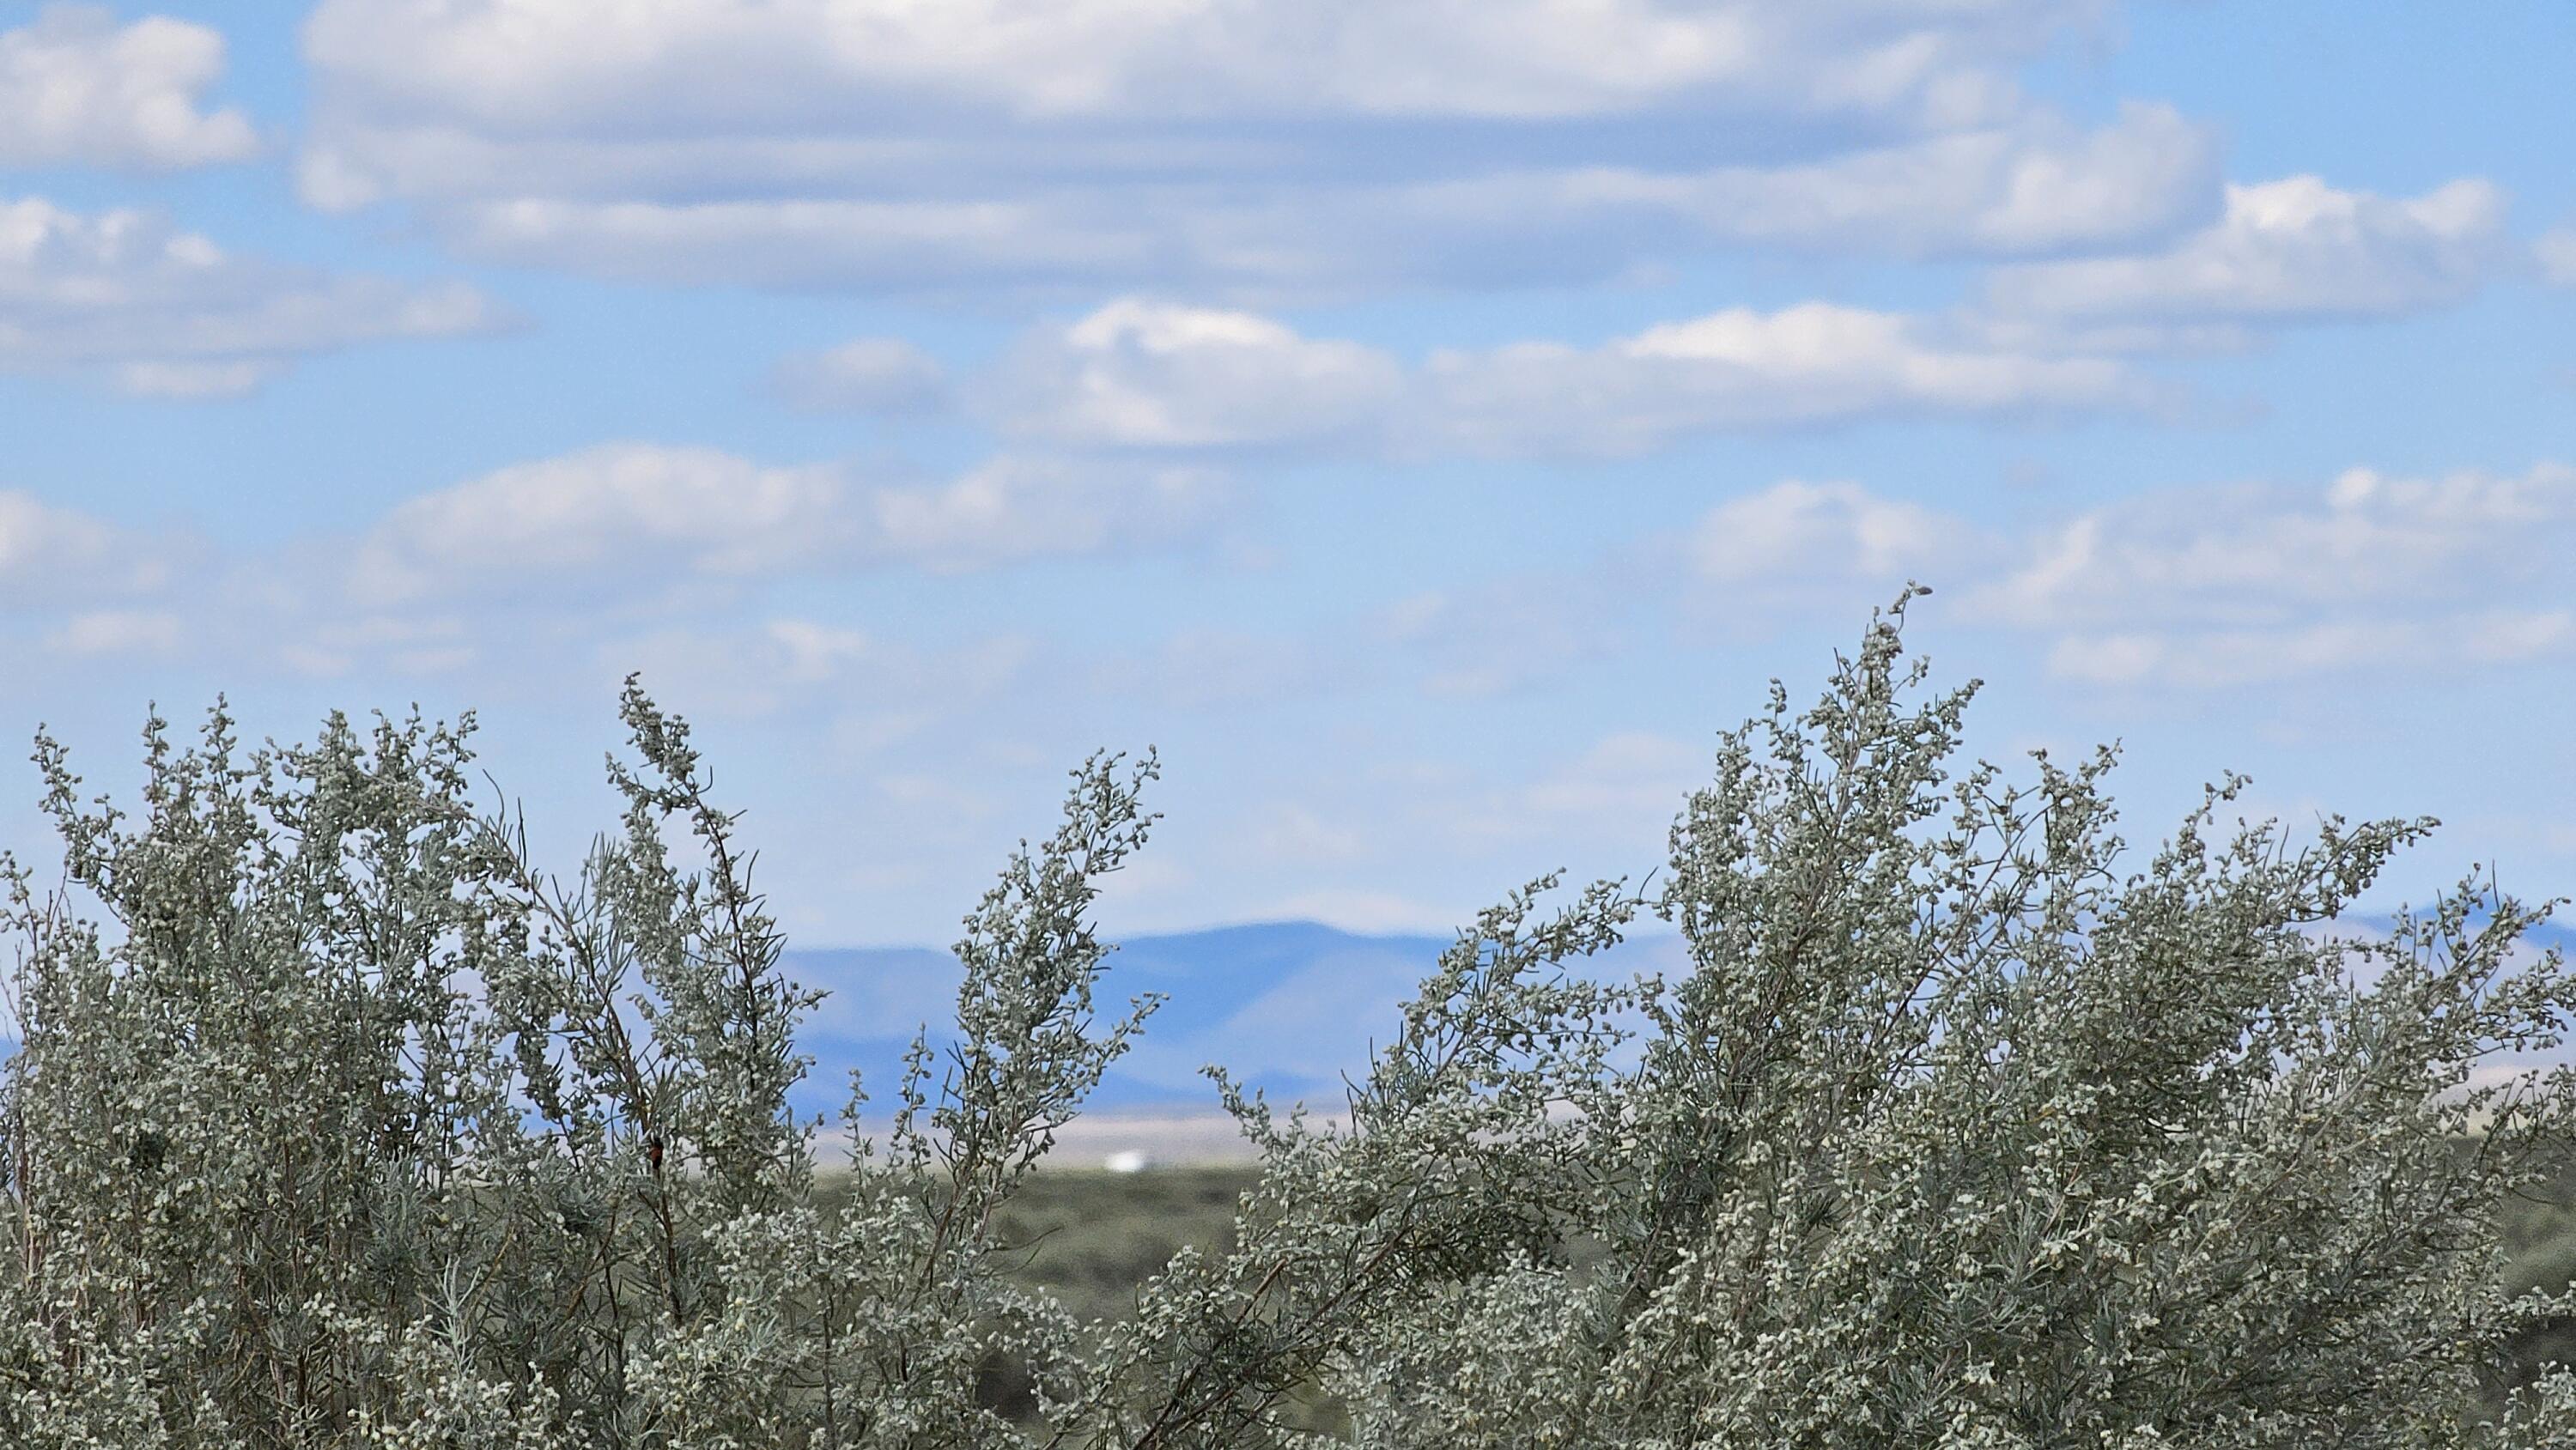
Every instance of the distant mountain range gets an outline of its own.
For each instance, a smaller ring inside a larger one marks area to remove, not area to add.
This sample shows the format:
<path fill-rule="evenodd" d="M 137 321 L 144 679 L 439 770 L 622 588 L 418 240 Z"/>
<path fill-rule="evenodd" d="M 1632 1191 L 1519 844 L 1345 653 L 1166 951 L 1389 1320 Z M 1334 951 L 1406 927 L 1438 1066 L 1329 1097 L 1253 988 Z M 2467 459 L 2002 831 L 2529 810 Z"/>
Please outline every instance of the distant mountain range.
<path fill-rule="evenodd" d="M 1365 1068 L 1373 1041 L 1387 1040 L 1399 1024 L 1401 1007 L 1453 938 L 1424 935 L 1362 935 L 1311 922 L 1281 922 L 1126 938 L 1110 958 L 1095 1001 L 1104 1022 L 1125 1010 L 1131 998 L 1151 991 L 1166 1000 L 1090 1102 L 1110 1113 L 1215 1109 L 1215 1092 L 1199 1069 L 1217 1062 L 1276 1099 L 1340 1103 L 1343 1073 Z M 861 1070 L 872 1115 L 888 1108 L 907 1046 L 925 1023 L 936 1030 L 951 1022 L 960 969 L 949 952 L 924 948 L 788 950 L 785 965 L 797 981 L 832 992 L 800 1037 L 817 1066 L 798 1096 L 803 1111 L 836 1113 L 852 1066 Z M 1680 938 L 1668 933 L 1634 939 L 1595 961 L 1618 975 L 1682 961 Z"/>
<path fill-rule="evenodd" d="M 1167 1000 L 1090 1101 L 1088 1119 L 1066 1135 L 1065 1146 L 1077 1159 L 1139 1148 L 1162 1160 L 1228 1157 L 1231 1135 L 1201 1067 L 1219 1062 L 1278 1102 L 1303 1100 L 1328 1113 L 1343 1102 L 1343 1073 L 1357 1075 L 1400 1022 L 1400 1009 L 1453 938 L 1427 935 L 1363 935 L 1311 922 L 1278 922 L 1126 938 L 1112 955 L 1096 999 L 1103 1020 L 1124 1011 L 1130 998 L 1151 990 Z M 928 948 L 790 949 L 784 956 L 792 977 L 831 993 L 800 1032 L 800 1044 L 817 1062 L 793 1096 L 800 1114 L 838 1120 L 851 1068 L 862 1072 L 870 1124 L 882 1124 L 900 1076 L 902 1058 L 916 1031 L 930 1026 L 934 1046 L 945 1044 L 961 970 L 949 951 Z M 1657 922 L 1658 931 L 1635 937 L 1592 963 L 1607 976 L 1657 969 L 1678 978 L 1688 964 L 1684 942 Z M 2534 933 L 2535 943 L 2576 954 L 2576 928 L 2552 924 Z M 2387 919 L 2364 917 L 2348 923 L 2363 930 L 2385 930 Z M 6 1021 L 0 1020 L 0 1058 L 15 1047 Z"/>
<path fill-rule="evenodd" d="M 1306 1100 L 1325 1110 L 1343 1101 L 1342 1075 L 1364 1069 L 1373 1045 L 1393 1035 L 1404 1003 L 1452 938 L 1426 935 L 1362 935 L 1311 922 L 1279 922 L 1127 938 L 1111 956 L 1096 998 L 1103 1020 L 1123 1011 L 1131 997 L 1152 990 L 1167 1000 L 1090 1101 L 1103 1114 L 1163 1115 L 1214 1112 L 1215 1091 L 1199 1070 L 1219 1062 L 1278 1101 Z M 949 952 L 925 948 L 790 949 L 785 964 L 800 982 L 832 992 L 800 1036 L 817 1065 L 796 1096 L 801 1111 L 837 1116 L 851 1067 L 862 1071 L 872 1119 L 888 1110 L 905 1051 L 917 1030 L 951 1023 L 960 970 Z M 1688 961 L 1680 936 L 1665 930 L 1632 938 L 1594 963 L 1614 977 L 1656 968 L 1678 977 Z M 2576 953 L 2576 929 L 2554 923 L 2533 934 L 2537 943 Z M 2364 930 L 2385 929 L 2388 919 L 2363 917 L 2347 923 Z"/>

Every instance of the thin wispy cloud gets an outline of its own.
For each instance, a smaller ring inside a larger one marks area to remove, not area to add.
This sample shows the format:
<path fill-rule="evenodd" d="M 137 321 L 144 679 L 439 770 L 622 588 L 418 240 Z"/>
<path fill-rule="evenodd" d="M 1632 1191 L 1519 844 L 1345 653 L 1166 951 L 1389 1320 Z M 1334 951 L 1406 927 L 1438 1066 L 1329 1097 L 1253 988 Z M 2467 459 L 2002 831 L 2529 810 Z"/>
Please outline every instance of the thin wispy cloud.
<path fill-rule="evenodd" d="M 876 482 L 837 464 L 771 465 L 712 448 L 622 442 L 516 465 L 405 501 L 361 540 L 346 566 L 351 596 L 378 605 L 516 591 L 651 590 L 667 576 L 744 580 L 796 573 L 903 566 L 940 572 L 967 571 L 1030 558 L 1147 548 L 1195 536 L 1222 515 L 1230 493 L 1222 480 L 1190 469 L 1115 471 L 1039 458 L 997 458 L 942 483 Z"/>
<path fill-rule="evenodd" d="M 2534 256 L 2547 280 L 2562 286 L 2576 286 L 2576 227 L 2562 227 L 2543 235 L 2534 245 Z"/>
<path fill-rule="evenodd" d="M 21 489 L 0 490 L 0 601 L 22 611 L 67 605 L 74 607 L 152 598 L 179 585 L 205 559 L 209 548 L 201 537 L 181 529 L 155 532 L 126 527 L 79 508 L 60 505 Z"/>
<path fill-rule="evenodd" d="M 790 354 L 774 368 L 770 382 L 780 396 L 798 408 L 821 412 L 845 412 L 890 417 L 920 416 L 938 413 L 951 406 L 953 386 L 946 367 L 915 345 L 899 337 L 859 338 L 819 351 Z"/>
<path fill-rule="evenodd" d="M 177 399 L 237 396 L 315 354 L 398 339 L 448 338 L 493 332 L 511 325 L 511 315 L 481 292 L 463 283 L 415 285 L 378 277 L 342 275 L 233 255 L 205 234 L 177 228 L 165 215 L 130 207 L 86 214 L 37 197 L 0 198 L 0 372 L 94 376 L 127 393 Z"/>

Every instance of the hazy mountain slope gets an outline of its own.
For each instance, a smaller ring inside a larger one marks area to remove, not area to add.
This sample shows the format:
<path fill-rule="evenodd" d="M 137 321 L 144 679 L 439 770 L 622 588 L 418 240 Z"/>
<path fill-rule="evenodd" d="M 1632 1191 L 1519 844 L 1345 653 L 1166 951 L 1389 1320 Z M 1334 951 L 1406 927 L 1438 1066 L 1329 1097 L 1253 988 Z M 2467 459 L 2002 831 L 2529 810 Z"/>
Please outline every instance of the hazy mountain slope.
<path fill-rule="evenodd" d="M 1216 1061 L 1276 1096 L 1338 1102 L 1342 1072 L 1362 1069 L 1374 1040 L 1385 1040 L 1399 1023 L 1399 1008 L 1450 941 L 1449 937 L 1357 934 L 1310 922 L 1282 922 L 1129 938 L 1112 957 L 1098 994 L 1104 1016 L 1149 990 L 1166 996 L 1141 1041 L 1116 1068 L 1093 1102 L 1102 1109 L 1214 1108 L 1213 1089 L 1198 1070 Z M 788 968 L 798 980 L 833 992 L 804 1033 L 818 1064 L 800 1099 L 808 1111 L 837 1105 L 852 1066 L 861 1069 L 875 1109 L 890 1100 L 905 1048 L 922 1024 L 944 1024 L 951 1013 L 959 969 L 947 952 L 919 948 L 790 950 Z M 1666 933 L 1630 942 L 1600 963 L 1619 973 L 1678 961 L 1679 939 Z"/>

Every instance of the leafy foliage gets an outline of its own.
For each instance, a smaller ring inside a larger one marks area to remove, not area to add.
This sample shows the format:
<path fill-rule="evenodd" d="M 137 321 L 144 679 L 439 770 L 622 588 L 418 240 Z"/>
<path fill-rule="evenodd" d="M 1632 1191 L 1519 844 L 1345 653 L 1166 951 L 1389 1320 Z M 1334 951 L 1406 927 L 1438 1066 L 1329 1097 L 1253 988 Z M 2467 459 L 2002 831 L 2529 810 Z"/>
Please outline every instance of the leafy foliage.
<path fill-rule="evenodd" d="M 531 862 L 524 826 L 469 802 L 470 728 L 328 720 L 317 745 L 242 753 L 220 702 L 192 750 L 149 723 L 143 818 L 80 800 L 61 745 L 37 741 L 66 880 L 43 896 L 9 863 L 19 1044 L 0 1105 L 10 1249 L 0 1273 L 0 1444 L 35 1447 L 1289 1446 L 2543 1446 L 2576 1437 L 2576 1383 L 2557 1375 L 2518 1388 L 2497 1420 L 2509 1353 L 2576 1305 L 2504 1280 L 2498 1208 L 2554 1171 L 2576 1127 L 2576 1079 L 2486 1070 L 2497 1054 L 2556 1044 L 2576 995 L 2561 959 L 2520 950 L 2533 910 L 2474 877 L 2381 940 L 2337 933 L 2335 920 L 2427 822 L 2327 823 L 2301 847 L 2268 824 L 2218 836 L 2233 777 L 2129 875 L 2103 786 L 2111 751 L 2012 787 L 1992 765 L 1953 769 L 1971 688 L 1931 696 L 1901 650 L 1902 599 L 1803 713 L 1774 685 L 1766 713 L 1720 740 L 1713 783 L 1686 801 L 1658 891 L 1602 882 L 1543 912 L 1557 877 L 1536 879 L 1463 930 L 1329 1125 L 1215 1080 L 1264 1162 L 1223 1243 L 1174 1253 L 1123 1316 L 1090 1318 L 1016 1282 L 1015 1193 L 1155 1005 L 1096 1006 L 1108 950 L 1089 922 L 1098 882 L 1144 844 L 1153 757 L 1086 762 L 1053 837 L 1018 851 L 965 923 L 955 1046 L 917 1045 L 882 1142 L 865 1139 L 853 1082 L 847 1181 L 818 1185 L 815 1125 L 789 1114 L 797 1022 L 820 998 L 782 974 L 779 936 L 683 724 L 629 683 L 620 704 L 636 761 L 608 762 L 627 811 L 568 888 Z M 1650 909 L 1684 933 L 1688 972 L 1612 983 L 1583 965 Z M 1020 1417 L 990 1406 L 998 1366 L 1027 1388 Z M 682 870 L 664 833 L 678 821 L 704 865 Z"/>

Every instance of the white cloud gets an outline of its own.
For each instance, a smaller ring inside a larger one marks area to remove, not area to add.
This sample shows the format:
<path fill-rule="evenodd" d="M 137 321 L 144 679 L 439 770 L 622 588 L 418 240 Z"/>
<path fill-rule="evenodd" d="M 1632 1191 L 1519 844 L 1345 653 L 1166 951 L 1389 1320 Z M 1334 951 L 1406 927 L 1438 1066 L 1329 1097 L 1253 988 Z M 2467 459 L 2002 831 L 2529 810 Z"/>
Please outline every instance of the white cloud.
<path fill-rule="evenodd" d="M 425 110 L 436 107 L 519 128 L 619 118 L 642 106 L 787 122 L 846 116 L 853 94 L 881 94 L 883 107 L 987 108 L 1016 116 L 1420 115 L 1518 119 L 1627 114 L 1692 103 L 1926 126 L 1984 117 L 2013 98 L 2004 70 L 2068 27 L 2096 22 L 2100 5 L 2033 0 L 1942 8 L 1877 3 L 1836 7 L 1664 0 L 1386 0 L 1365 4 L 1214 3 L 1210 0 L 1099 0 L 1035 7 L 999 0 L 782 0 L 752 8 L 717 0 L 668 0 L 644 18 L 613 0 L 326 0 L 306 25 L 306 53 L 333 84 Z"/>
<path fill-rule="evenodd" d="M 812 562 L 850 531 L 843 484 L 825 469 L 766 467 L 715 449 L 622 444 L 597 446 L 559 457 L 512 466 L 402 503 L 371 533 L 352 564 L 353 579 L 365 593 L 389 603 L 459 586 L 475 576 L 588 577 L 606 572 L 638 573 L 675 566 L 702 573 L 739 576 Z"/>
<path fill-rule="evenodd" d="M 1036 7 L 991 0 L 925 6 L 901 0 L 673 0 L 643 16 L 610 0 L 327 0 L 305 30 L 317 97 L 299 169 L 306 198 L 331 209 L 407 201 L 453 244 L 483 257 L 653 280 L 974 291 L 1176 285 L 1264 297 L 1340 291 L 1376 282 L 1603 278 L 1673 256 L 1745 242 L 1878 253 L 2044 254 L 2150 240 L 2196 220 L 2214 204 L 2211 138 L 2164 108 L 2136 107 L 2089 134 L 2027 101 L 2011 75 L 2059 34 L 2102 26 L 2102 0 L 2000 0 L 1968 6 L 1814 5 L 1795 0 L 1100 0 Z"/>
<path fill-rule="evenodd" d="M 1908 581 L 1940 585 L 1985 574 L 2003 554 L 2001 538 L 1957 515 L 1848 482 L 1787 479 L 1710 505 L 1689 528 L 1657 541 L 1660 555 L 1631 572 L 1658 572 L 1684 638 L 1706 642 L 1760 639 L 1798 621 L 1858 619 L 1890 600 Z"/>
<path fill-rule="evenodd" d="M 1533 171 L 1509 154 L 1468 176 L 1392 180 L 1338 172 L 1330 156 L 1276 176 L 1250 175 L 1133 178 L 1082 174 L 1045 139 L 1027 145 L 1059 157 L 1063 172 L 1034 179 L 1002 158 L 964 157 L 948 186 L 907 195 L 904 182 L 779 184 L 784 195 L 743 198 L 741 178 L 638 186 L 646 194 L 599 196 L 580 183 L 504 196 L 478 195 L 463 178 L 529 174 L 516 149 L 472 146 L 480 165 L 456 161 L 459 183 L 420 195 L 353 183 L 314 160 L 305 167 L 307 199 L 332 207 L 408 195 L 453 248 L 482 259 L 649 282 L 792 288 L 886 288 L 951 297 L 988 297 L 998 288 L 1069 297 L 1122 288 L 1183 286 L 1245 302 L 1344 298 L 1381 286 L 1570 284 L 1658 275 L 1671 261 L 1739 247 L 1864 256 L 2032 256 L 2157 240 L 2199 217 L 2215 190 L 2210 151 L 2123 150 L 2110 132 L 2071 153 L 2009 133 L 1978 133 L 1954 145 L 1927 143 L 1867 152 L 1849 163 L 1663 172 L 1601 162 Z M 2091 159 L 2141 168 L 2060 174 Z M 1904 189 L 1880 190 L 1878 173 L 1914 175 Z M 984 169 L 1001 173 L 981 189 L 960 194 Z"/>
<path fill-rule="evenodd" d="M 1221 476 L 1197 469 L 1109 469 L 1061 460 L 1008 456 L 990 461 L 945 484 L 879 490 L 869 502 L 871 553 L 941 572 L 954 572 L 1049 556 L 1109 554 L 1170 547 L 1202 539 L 1231 508 L 1235 492 Z"/>
<path fill-rule="evenodd" d="M 1405 383 L 1395 360 L 1355 342 L 1307 339 L 1278 322 L 1248 313 L 1176 306 L 1129 299 L 1111 303 L 1065 328 L 1041 330 L 1024 339 L 981 388 L 983 409 L 1009 434 L 1059 443 L 1140 447 L 1253 447 L 1364 438 L 1385 422 Z"/>
<path fill-rule="evenodd" d="M 1730 586 L 1787 579 L 1824 583 L 1852 579 L 1889 583 L 1954 562 L 1976 546 L 1974 532 L 1958 519 L 1907 501 L 1885 498 L 1849 482 L 1812 483 L 1790 480 L 1717 504 L 1702 517 L 1688 540 L 1688 556 L 1699 579 Z"/>
<path fill-rule="evenodd" d="M 1220 480 L 1189 470 L 1103 472 L 1046 460 L 996 459 L 944 484 L 862 486 L 837 467 L 765 465 L 715 449 L 623 442 L 514 466 L 406 501 L 353 550 L 348 581 L 359 598 L 382 605 L 428 596 L 552 587 L 596 592 L 643 580 L 651 593 L 669 576 L 742 580 L 786 571 L 899 564 L 940 571 L 972 569 L 1034 557 L 1112 552 L 1169 545 L 1199 535 L 1220 516 L 1229 495 Z"/>
<path fill-rule="evenodd" d="M 1885 415 L 2011 416 L 2152 406 L 2160 394 L 2117 361 L 2096 358 L 2022 355 L 1940 335 L 1918 318 L 1826 303 L 1807 303 L 1767 313 L 1742 307 L 1655 328 L 1592 350 L 1532 342 L 1481 353 L 1442 352 L 1429 361 L 1430 431 L 1471 452 L 1627 455 L 1645 452 L 1691 434 L 1819 426 Z"/>
<path fill-rule="evenodd" d="M 2500 256 L 2504 195 L 2487 181 L 2461 180 L 2404 201 L 2334 188 L 2311 175 L 2226 188 L 2226 214 L 2217 224 L 2153 255 L 2026 264 L 2002 269 L 1990 280 L 1989 301 L 2007 316 L 2221 323 L 2392 317 L 2446 305 L 2466 298 L 2494 271 Z"/>
<path fill-rule="evenodd" d="M 812 411 L 843 411 L 892 417 L 921 415 L 941 411 L 949 402 L 949 382 L 945 368 L 922 350 L 899 337 L 859 338 L 818 352 L 793 355 L 781 361 L 772 379 L 789 403 Z"/>
<path fill-rule="evenodd" d="M 452 336 L 494 330 L 506 321 L 489 299 L 461 284 L 419 288 L 379 278 L 334 276 L 229 256 L 206 236 L 175 230 L 162 218 L 132 209 L 80 214 L 38 198 L 0 201 L 0 372 L 101 372 L 123 389 L 150 396 L 203 397 L 242 393 L 303 356 L 391 338 Z"/>
<path fill-rule="evenodd" d="M 1661 610 L 1689 636 L 1751 638 L 1798 619 L 1847 618 L 1887 601 L 1908 579 L 1934 585 L 1941 612 L 2035 640 L 2054 676 L 2088 684 L 2204 688 L 2373 667 L 2479 668 L 2576 657 L 2576 592 L 2563 563 L 2576 555 L 2576 468 L 2544 461 L 2514 475 L 2471 470 L 2409 478 L 2357 467 L 2321 487 L 2162 488 L 2055 520 L 2005 527 L 1847 482 L 1784 481 L 1717 501 L 1692 521 L 1601 555 L 1589 574 L 1514 574 L 1472 599 L 1421 592 L 1384 613 L 1382 633 L 1414 656 L 1434 692 L 1485 694 L 1564 676 L 1579 664 L 1618 651 L 1633 610 Z M 1529 804 L 1515 801 L 1480 813 L 1478 830 Z"/>
<path fill-rule="evenodd" d="M 2576 603 L 2562 565 L 2576 550 L 2576 469 L 2545 462 L 2515 476 L 2467 470 L 2435 478 L 2398 478 L 2367 469 L 2350 470 L 2322 489 L 2240 488 L 2166 491 L 2097 509 L 2038 532 L 2022 548 L 2022 564 L 1968 595 L 1962 608 L 1972 617 L 2057 635 L 2050 659 L 2056 673 L 2085 680 L 2203 685 L 2379 664 L 2441 662 L 2510 663 L 2551 656 L 2576 647 Z"/>
<path fill-rule="evenodd" d="M 149 17 L 121 26 L 106 6 L 48 5 L 30 24 L 0 32 L 0 166 L 27 167 L 72 163 L 169 170 L 245 159 L 259 147 L 253 126 L 239 110 L 203 110 L 203 94 L 223 74 L 224 38 L 212 29 L 163 17 Z"/>
<path fill-rule="evenodd" d="M 2265 628 L 2177 629 L 2067 635 L 2049 650 L 2048 668 L 2062 678 L 2100 685 L 2219 688 L 2327 672 L 2464 664 L 2521 664 L 2576 652 L 2576 610 L 2476 611 L 2430 620 L 2385 617 Z"/>
<path fill-rule="evenodd" d="M 2038 534 L 2020 567 L 1973 599 L 1978 614 L 2027 623 L 2105 622 L 2133 616 L 2144 609 L 2214 622 L 2275 622 L 2292 611 L 2381 600 L 2460 601 L 2503 587 L 2550 588 L 2576 529 L 2576 469 L 2544 462 L 2517 476 L 2467 470 L 2436 478 L 2397 478 L 2364 468 L 2350 469 L 2320 490 L 2257 487 L 2164 491 L 2086 513 Z"/>
<path fill-rule="evenodd" d="M 136 396 L 188 400 L 233 397 L 249 394 L 274 374 L 276 364 L 263 361 L 237 360 L 214 362 L 138 361 L 117 366 L 111 375 L 118 389 Z"/>
<path fill-rule="evenodd" d="M 2016 255 L 2139 241 L 2173 229 L 2216 200 L 2217 155 L 2208 132 L 2169 107 L 2131 103 L 2113 125 L 2088 133 L 2049 113 L 2034 114 L 2007 126 L 1945 134 L 1790 167 L 1733 166 L 1697 173 L 1608 169 L 1535 178 L 1533 203 L 1595 211 L 1623 208 L 1686 219 L 1714 238 L 1781 243 L 1862 253 Z"/>
<path fill-rule="evenodd" d="M 2116 360 L 2000 350 L 1909 316 L 1815 302 L 1768 313 L 1740 308 L 1660 326 L 1592 348 L 1536 341 L 1483 350 L 1441 350 L 1409 370 L 1386 352 L 1347 341 L 1310 338 L 1258 314 L 1122 300 L 1065 327 L 1036 331 L 971 388 L 979 409 L 1005 433 L 1061 445 L 1125 448 L 1303 448 L 1385 455 L 1615 456 L 1643 454 L 1698 434 L 1821 426 L 1880 416 L 2010 416 L 2152 407 L 2163 395 Z"/>

